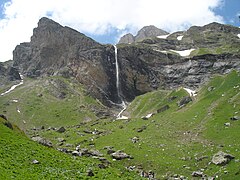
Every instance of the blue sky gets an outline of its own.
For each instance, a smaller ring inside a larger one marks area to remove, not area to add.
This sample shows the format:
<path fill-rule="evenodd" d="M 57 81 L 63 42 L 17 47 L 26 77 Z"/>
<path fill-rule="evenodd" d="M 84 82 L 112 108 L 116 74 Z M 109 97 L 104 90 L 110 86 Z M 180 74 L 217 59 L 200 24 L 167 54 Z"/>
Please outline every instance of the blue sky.
<path fill-rule="evenodd" d="M 240 0 L 225 0 L 225 1 L 222 7 L 217 8 L 213 11 L 217 12 L 215 13 L 222 16 L 223 17 L 226 24 L 229 24 L 240 27 L 240 17 L 239 19 L 240 13 Z"/>
<path fill-rule="evenodd" d="M 0 61 L 5 61 L 12 58 L 12 52 L 17 44 L 30 41 L 33 28 L 37 26 L 37 22 L 41 17 L 46 16 L 58 22 L 62 25 L 71 27 L 91 37 L 101 43 L 109 43 L 113 44 L 117 42 L 121 36 L 129 32 L 135 34 L 141 27 L 148 25 L 154 25 L 171 33 L 180 30 L 185 30 L 193 25 L 197 25 L 201 26 L 214 21 L 216 22 L 240 26 L 240 21 L 238 17 L 240 13 L 240 0 L 153 0 L 67 0 L 36 0 L 0 0 L 0 46 L 1 50 L 0 55 Z"/>

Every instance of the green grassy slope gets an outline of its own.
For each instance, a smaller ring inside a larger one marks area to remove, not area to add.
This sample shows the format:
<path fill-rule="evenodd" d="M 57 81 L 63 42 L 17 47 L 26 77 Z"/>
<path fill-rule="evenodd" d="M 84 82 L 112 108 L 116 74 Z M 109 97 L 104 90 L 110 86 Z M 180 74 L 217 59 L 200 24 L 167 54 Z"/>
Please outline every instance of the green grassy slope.
<path fill-rule="evenodd" d="M 14 131 L 3 124 L 7 122 L 4 119 L 0 118 L 0 159 L 1 157 L 0 166 L 0 179 L 68 179 L 91 179 L 87 176 L 87 172 L 90 168 L 94 174 L 94 178 L 99 179 L 138 179 L 139 177 L 135 174 L 127 171 L 116 164 L 104 169 L 97 168 L 100 161 L 90 158 L 78 157 L 74 157 L 57 151 L 51 148 L 48 148 L 31 141 L 22 133 L 14 126 Z M 33 160 L 39 161 L 39 164 L 33 164 Z"/>
<path fill-rule="evenodd" d="M 187 92 L 181 88 L 174 91 L 164 91 L 160 90 L 137 97 L 129 106 L 125 113 L 132 119 L 124 120 L 115 120 L 112 118 L 99 120 L 95 117 L 88 121 L 84 121 L 85 113 L 80 114 L 72 121 L 64 120 L 66 113 L 71 118 L 75 111 L 70 111 L 71 105 L 78 106 L 81 99 L 82 108 L 88 112 L 89 102 L 101 108 L 100 104 L 94 100 L 83 95 L 76 99 L 73 93 L 66 93 L 67 97 L 63 99 L 56 98 L 51 88 L 33 89 L 21 86 L 9 95 L 1 98 L 1 101 L 9 102 L 7 99 L 16 97 L 25 102 L 17 106 L 30 111 L 32 106 L 26 106 L 26 102 L 36 103 L 34 105 L 35 109 L 40 109 L 42 103 L 45 102 L 46 109 L 50 118 L 46 118 L 46 124 L 60 123 L 66 125 L 66 132 L 60 134 L 54 130 L 34 130 L 28 131 L 30 135 L 38 135 L 52 141 L 54 148 L 66 148 L 72 150 L 78 145 L 89 150 L 98 150 L 112 163 L 112 167 L 118 167 L 119 170 L 108 168 L 107 172 L 113 172 L 119 178 L 122 172 L 129 178 L 138 178 L 129 173 L 124 167 L 135 166 L 134 171 L 138 172 L 152 170 L 159 179 L 167 179 L 177 174 L 192 179 L 191 175 L 193 171 L 202 171 L 207 177 L 218 177 L 221 179 L 240 179 L 239 161 L 240 157 L 240 136 L 239 131 L 240 125 L 240 121 L 233 121 L 229 119 L 234 116 L 239 116 L 240 112 L 240 74 L 234 71 L 229 74 L 223 76 L 217 75 L 208 83 L 200 89 L 197 96 L 192 98 L 194 100 L 185 106 L 180 108 L 177 104 L 183 97 L 188 96 Z M 220 150 L 234 155 L 235 159 L 225 166 L 218 166 L 211 163 L 212 156 Z M 104 148 L 106 146 L 113 146 L 113 150 L 122 150 L 134 158 L 114 161 Z M 2 105 L 13 120 L 14 115 L 10 115 L 12 111 L 16 111 L 13 103 L 9 105 Z M 28 122 L 30 128 L 38 122 L 33 116 Z M 166 111 L 156 114 L 157 110 L 167 105 L 170 107 Z M 150 113 L 155 113 L 154 116 L 147 120 L 140 119 Z M 59 111 L 60 115 L 55 117 L 54 110 L 57 110 L 63 106 L 65 107 Z M 131 141 L 132 137 L 136 137 L 140 140 L 136 144 Z M 58 137 L 66 139 L 64 143 L 60 145 Z M 92 163 L 91 158 L 86 158 L 86 162 Z M 40 91 L 43 95 L 43 97 L 36 96 Z M 38 118 L 43 117 L 44 108 Z M 34 93 L 28 93 L 28 96 L 21 92 L 36 92 Z M 66 82 L 67 87 L 71 87 L 70 83 Z M 101 174 L 102 172 L 96 169 L 96 172 Z M 230 122 L 230 126 L 223 125 Z M 16 119 L 22 120 L 20 116 Z M 62 106 L 57 106 L 60 102 Z M 50 102 L 54 103 L 49 106 Z M 38 170 L 34 169 L 33 173 Z M 142 132 L 138 132 L 141 128 Z M 28 116 L 27 112 L 23 110 Z M 49 171 L 45 169 L 43 171 Z"/>
<path fill-rule="evenodd" d="M 143 169 L 147 171 L 150 170 L 154 171 L 157 177 L 161 179 L 171 177 L 176 174 L 191 178 L 191 172 L 200 170 L 209 177 L 219 177 L 222 179 L 236 179 L 240 178 L 239 170 L 240 148 L 240 136 L 239 131 L 240 125 L 240 121 L 232 121 L 230 118 L 240 113 L 240 77 L 238 72 L 233 72 L 225 76 L 216 76 L 210 82 L 200 89 L 197 96 L 193 97 L 193 101 L 180 109 L 176 103 L 183 97 L 188 95 L 186 91 L 181 89 L 172 92 L 162 91 L 151 92 L 136 98 L 129 106 L 127 110 L 131 119 L 127 120 L 119 120 L 113 121 L 109 119 L 98 121 L 94 121 L 70 128 L 65 133 L 61 134 L 51 131 L 42 130 L 37 133 L 53 141 L 57 148 L 57 143 L 56 138 L 60 136 L 66 139 L 66 143 L 62 147 L 69 143 L 90 149 L 93 148 L 98 150 L 111 160 L 111 158 L 104 149 L 105 146 L 113 146 L 115 150 L 122 150 L 134 157 L 130 160 L 116 161 L 126 167 L 131 166 L 136 166 L 135 170 L 139 172 Z M 227 152 L 235 156 L 235 159 L 225 166 L 218 166 L 211 163 L 212 156 L 220 150 Z M 165 105 L 169 105 L 170 108 L 163 112 L 156 114 L 148 120 L 144 120 L 139 117 L 155 112 Z M 92 134 L 84 133 L 85 130 L 93 131 L 98 130 L 102 134 Z M 134 137 L 138 137 L 139 141 L 135 144 L 130 140 Z M 226 122 L 230 122 L 231 126 L 224 126 Z M 209 87 L 213 87 L 213 91 L 208 91 Z M 142 132 L 137 131 L 142 128 Z"/>
<path fill-rule="evenodd" d="M 99 102 L 87 95 L 83 88 L 79 83 L 59 77 L 54 77 L 50 78 L 44 78 L 35 80 L 26 78 L 24 80 L 24 84 L 18 87 L 10 93 L 0 97 L 0 105 L 1 113 L 6 114 L 8 118 L 22 129 L 26 130 L 30 128 L 43 126 L 48 127 L 50 126 L 55 127 L 72 125 L 77 124 L 84 121 L 88 121 L 97 118 L 94 112 L 97 112 L 104 108 L 102 104 Z M 14 102 L 15 99 L 19 102 Z"/>

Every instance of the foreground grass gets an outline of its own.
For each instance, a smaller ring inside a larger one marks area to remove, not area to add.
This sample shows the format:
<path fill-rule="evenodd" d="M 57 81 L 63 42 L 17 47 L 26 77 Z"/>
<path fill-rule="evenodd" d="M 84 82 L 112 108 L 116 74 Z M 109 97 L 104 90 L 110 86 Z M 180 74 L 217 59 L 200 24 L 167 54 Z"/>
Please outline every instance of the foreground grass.
<path fill-rule="evenodd" d="M 139 179 L 139 177 L 135 174 L 127 171 L 116 164 L 105 169 L 99 169 L 98 167 L 99 161 L 91 158 L 78 157 L 74 157 L 57 151 L 51 148 L 48 148 L 38 144 L 30 140 L 21 132 L 15 128 L 13 130 L 5 126 L 4 123 L 7 122 L 0 117 L 0 159 L 1 157 L 0 166 L 0 179 L 87 179 L 91 178 L 87 176 L 87 170 L 91 169 L 94 173 L 94 178 L 99 179 Z M 34 164 L 33 160 L 39 161 L 39 164 Z"/>

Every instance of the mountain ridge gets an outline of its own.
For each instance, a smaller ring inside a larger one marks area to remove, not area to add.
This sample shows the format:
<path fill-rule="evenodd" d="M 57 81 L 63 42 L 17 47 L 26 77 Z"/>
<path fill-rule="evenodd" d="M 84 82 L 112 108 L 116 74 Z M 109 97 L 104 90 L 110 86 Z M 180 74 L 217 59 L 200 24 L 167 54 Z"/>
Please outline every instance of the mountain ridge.
<path fill-rule="evenodd" d="M 168 33 L 153 26 L 147 26 L 140 30 L 138 35 L 142 35 L 143 40 L 128 44 L 117 44 L 120 73 L 121 95 L 126 101 L 130 102 L 137 96 L 158 88 L 175 88 L 181 86 L 190 86 L 196 88 L 214 73 L 227 73 L 226 66 L 229 70 L 234 68 L 239 70 L 239 61 L 237 58 L 240 53 L 238 33 L 240 34 L 240 28 L 223 25 L 216 23 L 212 23 L 202 27 L 194 26 L 183 32 L 178 32 L 171 34 L 164 38 L 154 35 L 164 34 Z M 92 96 L 98 99 L 106 105 L 110 106 L 120 103 L 119 97 L 117 95 L 115 64 L 115 53 L 114 46 L 100 44 L 73 29 L 63 26 L 47 18 L 41 18 L 38 24 L 38 27 L 34 29 L 30 43 L 24 43 L 17 46 L 13 53 L 14 66 L 19 69 L 21 73 L 29 77 L 36 77 L 57 75 L 74 78 L 84 85 Z M 182 67 L 188 67 L 188 72 L 184 69 L 178 70 L 177 63 Z M 190 54 L 182 57 L 181 53 L 187 50 Z M 189 61 L 196 62 L 194 67 L 189 66 Z M 225 54 L 237 54 L 235 56 L 223 55 Z M 207 74 L 206 65 L 210 68 Z M 217 59 L 221 53 L 223 58 Z M 200 66 L 200 70 L 196 70 L 198 66 Z M 209 60 L 201 59 L 206 57 Z M 203 70 L 206 74 L 200 73 Z M 176 71 L 180 74 L 176 76 Z M 230 60 L 226 60 L 227 56 Z M 205 63 L 205 66 L 200 65 Z M 218 71 L 222 68 L 224 70 Z"/>

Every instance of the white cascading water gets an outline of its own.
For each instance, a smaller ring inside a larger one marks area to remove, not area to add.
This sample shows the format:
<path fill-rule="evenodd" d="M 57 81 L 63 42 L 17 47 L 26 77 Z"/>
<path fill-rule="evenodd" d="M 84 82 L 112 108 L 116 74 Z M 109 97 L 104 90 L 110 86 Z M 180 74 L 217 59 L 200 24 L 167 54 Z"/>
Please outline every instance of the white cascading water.
<path fill-rule="evenodd" d="M 117 118 L 121 118 L 122 117 L 121 114 L 125 111 L 127 106 L 126 105 L 126 104 L 122 98 L 120 94 L 120 85 L 119 76 L 119 72 L 118 57 L 118 50 L 116 46 L 117 45 L 114 45 L 115 51 L 115 58 L 116 74 L 116 85 L 118 98 L 120 99 L 121 103 L 122 104 L 120 104 L 123 109 L 121 110 L 117 116 Z"/>

